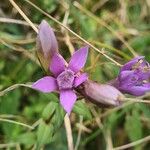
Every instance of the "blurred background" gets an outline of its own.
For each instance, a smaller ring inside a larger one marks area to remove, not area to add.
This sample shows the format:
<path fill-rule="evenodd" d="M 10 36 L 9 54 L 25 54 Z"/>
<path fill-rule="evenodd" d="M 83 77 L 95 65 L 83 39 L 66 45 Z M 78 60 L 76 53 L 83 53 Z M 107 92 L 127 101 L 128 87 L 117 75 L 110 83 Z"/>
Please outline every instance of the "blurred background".
<path fill-rule="evenodd" d="M 33 82 L 45 75 L 45 74 L 38 62 L 36 55 L 36 38 L 37 34 L 12 5 L 9 1 L 0 0 L 0 92 L 0 120 L 0 149 L 15 150 L 13 149 L 22 150 L 34 149 L 37 144 L 39 149 L 50 150 L 67 150 L 67 139 L 63 121 L 64 113 L 58 103 L 57 94 L 45 94 L 38 92 L 26 87 L 20 87 L 19 84 Z M 30 1 L 62 23 L 96 47 L 103 51 L 113 59 L 122 64 L 128 61 L 138 55 L 146 56 L 146 60 L 150 62 L 150 0 L 82 0 L 78 1 L 70 0 L 32 0 Z M 124 149 L 119 147 L 146 137 L 150 134 L 150 105 L 141 103 L 130 103 L 116 109 L 114 108 L 108 109 L 104 108 L 100 108 L 86 100 L 79 97 L 79 101 L 75 105 L 73 112 L 70 117 L 75 150 L 103 150 Z M 44 18 L 49 23 L 54 30 L 59 44 L 59 51 L 66 59 L 70 58 L 72 52 L 85 44 L 78 38 L 49 18 L 25 0 L 16 0 L 15 2 L 37 27 Z M 114 64 L 90 47 L 90 51 L 85 69 L 89 74 L 89 78 L 98 82 L 105 83 L 113 79 L 118 75 L 119 67 Z M 150 147 L 150 142 L 145 141 L 128 149 L 141 150 L 148 150 Z M 57 104 L 56 113 L 48 112 L 53 105 Z M 7 88 L 7 91 L 2 91 Z"/>

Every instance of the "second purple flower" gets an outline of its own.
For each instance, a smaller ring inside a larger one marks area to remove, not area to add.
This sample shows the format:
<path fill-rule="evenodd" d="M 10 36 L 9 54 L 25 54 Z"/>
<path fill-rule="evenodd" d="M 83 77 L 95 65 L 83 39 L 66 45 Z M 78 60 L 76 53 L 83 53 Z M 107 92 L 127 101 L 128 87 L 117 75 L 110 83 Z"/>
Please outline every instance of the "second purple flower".
<path fill-rule="evenodd" d="M 150 65 L 145 59 L 144 61 L 144 56 L 140 56 L 133 59 L 124 65 L 121 69 L 118 77 L 113 84 L 116 88 L 117 88 L 122 92 L 137 96 L 139 96 L 143 95 L 147 92 L 150 91 Z"/>

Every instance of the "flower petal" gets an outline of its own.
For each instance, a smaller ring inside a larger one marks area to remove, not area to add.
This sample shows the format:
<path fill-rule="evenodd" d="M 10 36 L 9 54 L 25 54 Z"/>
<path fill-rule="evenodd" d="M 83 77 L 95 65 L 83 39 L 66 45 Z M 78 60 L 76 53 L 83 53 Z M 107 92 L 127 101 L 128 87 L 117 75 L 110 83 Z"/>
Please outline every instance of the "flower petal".
<path fill-rule="evenodd" d="M 121 72 L 120 71 L 119 78 L 119 79 L 125 81 L 123 80 L 127 80 L 130 76 L 134 75 L 134 71 L 133 70 L 129 71 L 131 70 L 126 70 Z"/>
<path fill-rule="evenodd" d="M 77 97 L 73 90 L 62 90 L 60 93 L 60 102 L 62 106 L 69 115 L 70 113 L 77 98 Z"/>
<path fill-rule="evenodd" d="M 53 30 L 45 20 L 43 20 L 40 25 L 39 28 L 39 32 L 38 37 L 42 47 L 45 57 L 50 56 L 48 55 L 52 55 L 56 52 L 58 52 L 58 44 L 54 33 Z"/>
<path fill-rule="evenodd" d="M 135 86 L 131 87 L 125 88 L 127 89 L 123 91 L 126 92 L 135 96 L 141 96 L 145 94 L 146 92 L 150 91 L 150 87 L 139 86 Z"/>
<path fill-rule="evenodd" d="M 124 65 L 123 66 L 120 71 L 129 70 L 131 69 L 133 65 L 139 61 L 139 60 L 144 58 L 144 56 L 139 56 L 135 58 L 130 61 Z"/>
<path fill-rule="evenodd" d="M 134 71 L 125 71 L 121 72 L 118 78 L 119 80 L 119 86 L 130 86 L 128 85 L 132 86 L 135 85 L 138 79 L 138 77 L 135 73 L 134 75 Z"/>
<path fill-rule="evenodd" d="M 75 52 L 71 58 L 70 63 L 69 61 L 69 66 L 68 67 L 73 71 L 76 73 L 82 68 L 83 68 L 86 62 L 88 54 L 88 50 L 89 46 L 86 46 L 79 49 L 79 50 Z"/>
<path fill-rule="evenodd" d="M 148 83 L 143 84 L 143 86 L 149 88 L 150 90 L 150 82 Z"/>
<path fill-rule="evenodd" d="M 135 70 L 134 74 L 138 76 L 139 80 L 142 80 L 140 81 L 145 80 L 149 80 L 150 76 L 150 70 L 145 71 L 144 72 L 142 67 L 142 69 L 140 68 L 139 68 Z"/>
<path fill-rule="evenodd" d="M 84 73 L 82 74 L 78 77 L 75 78 L 74 83 L 74 87 L 76 87 L 83 83 L 84 82 L 88 79 L 88 77 L 87 73 Z"/>
<path fill-rule="evenodd" d="M 44 77 L 35 82 L 32 86 L 32 88 L 40 91 L 46 93 L 51 92 L 55 90 L 57 90 L 57 86 L 56 79 L 52 77 L 48 76 Z"/>
<path fill-rule="evenodd" d="M 65 65 L 66 61 L 64 59 L 60 54 L 56 53 L 55 53 L 52 58 L 50 66 L 50 71 L 57 77 L 61 72 L 65 70 Z"/>

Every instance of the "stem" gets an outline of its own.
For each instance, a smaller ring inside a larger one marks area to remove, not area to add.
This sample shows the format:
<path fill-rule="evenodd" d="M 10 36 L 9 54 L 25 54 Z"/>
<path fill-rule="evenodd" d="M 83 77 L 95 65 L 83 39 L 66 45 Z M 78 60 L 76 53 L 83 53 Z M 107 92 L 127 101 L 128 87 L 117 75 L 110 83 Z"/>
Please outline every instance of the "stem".
<path fill-rule="evenodd" d="M 64 121 L 66 130 L 68 145 L 68 150 L 74 150 L 74 149 L 73 146 L 74 148 L 73 144 L 73 140 L 72 133 L 70 120 L 68 114 L 66 114 L 64 118 Z"/>
<path fill-rule="evenodd" d="M 26 127 L 30 129 L 34 129 L 32 126 L 19 122 L 12 120 L 1 118 L 0 117 L 0 121 L 11 123 L 19 125 Z"/>
<path fill-rule="evenodd" d="M 78 150 L 78 149 L 80 142 L 81 138 L 82 128 L 80 126 L 79 129 L 77 139 L 74 150 Z M 83 122 L 83 116 L 80 116 L 80 124 L 84 123 Z"/>
<path fill-rule="evenodd" d="M 0 144 L 0 148 L 3 149 L 5 148 L 16 147 L 16 145 L 19 143 L 8 143 L 4 144 Z"/>
<path fill-rule="evenodd" d="M 150 141 L 150 135 L 146 137 L 131 143 L 121 146 L 115 148 L 112 150 L 121 150 L 129 148 L 140 144 L 144 142 Z"/>
<path fill-rule="evenodd" d="M 33 29 L 36 33 L 38 33 L 38 29 L 36 27 L 24 13 L 17 5 L 13 0 L 9 0 L 10 2 L 14 7 L 15 9 L 16 7 L 16 9 L 20 14 L 27 22 Z"/>
<path fill-rule="evenodd" d="M 132 101 L 134 103 L 146 103 L 150 104 L 150 100 L 145 100 L 132 98 L 124 98 L 120 100 L 123 102 L 128 101 Z"/>
<path fill-rule="evenodd" d="M 31 84 L 15 84 L 7 88 L 2 91 L 0 91 L 0 96 L 2 96 L 6 94 L 6 93 L 15 89 L 21 86 L 26 87 L 27 87 L 31 88 Z"/>
<path fill-rule="evenodd" d="M 25 21 L 21 20 L 14 19 L 8 18 L 6 18 L 0 17 L 0 22 L 7 23 L 18 24 L 26 26 L 30 26 L 30 24 Z M 37 27 L 39 25 L 35 24 L 33 24 Z"/>

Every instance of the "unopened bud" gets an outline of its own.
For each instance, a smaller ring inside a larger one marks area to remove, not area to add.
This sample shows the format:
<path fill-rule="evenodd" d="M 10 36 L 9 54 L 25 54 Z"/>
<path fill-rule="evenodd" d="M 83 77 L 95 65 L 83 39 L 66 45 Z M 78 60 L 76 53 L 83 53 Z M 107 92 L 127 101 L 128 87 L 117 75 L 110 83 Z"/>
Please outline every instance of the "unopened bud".
<path fill-rule="evenodd" d="M 83 85 L 79 87 L 78 91 L 84 96 L 92 102 L 100 106 L 116 106 L 120 105 L 120 101 L 123 96 L 124 98 L 124 95 L 118 90 L 114 87 L 106 84 L 100 84 L 96 82 L 89 80 L 88 80 L 82 84 Z"/>
<path fill-rule="evenodd" d="M 58 44 L 54 33 L 53 30 L 45 20 L 43 20 L 39 26 L 39 30 L 37 38 L 37 54 L 40 62 L 45 70 L 47 70 L 48 69 L 51 57 L 55 54 L 54 53 L 58 52 Z"/>

